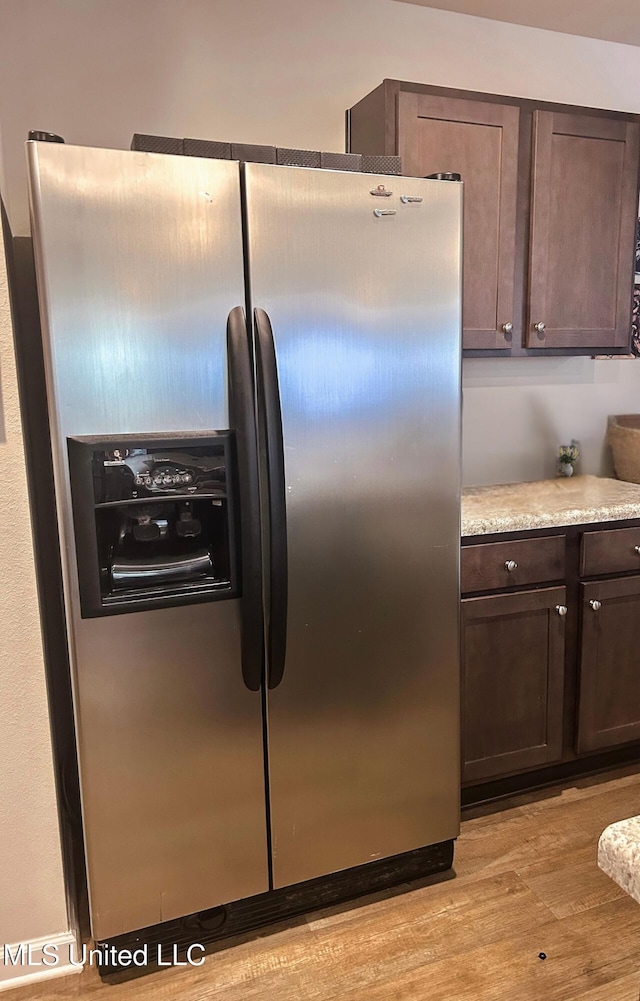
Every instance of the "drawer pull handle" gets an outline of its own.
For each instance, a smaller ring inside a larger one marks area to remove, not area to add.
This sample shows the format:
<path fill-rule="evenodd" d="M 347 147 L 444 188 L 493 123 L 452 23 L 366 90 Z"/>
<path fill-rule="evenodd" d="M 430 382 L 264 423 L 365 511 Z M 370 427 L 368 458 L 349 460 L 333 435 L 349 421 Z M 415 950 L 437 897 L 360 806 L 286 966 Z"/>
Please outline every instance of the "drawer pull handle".
<path fill-rule="evenodd" d="M 567 615 L 568 609 L 566 605 L 559 604 L 561 605 L 555 605 L 556 612 L 557 612 L 559 616 L 563 617 Z"/>
<path fill-rule="evenodd" d="M 594 599 L 589 601 L 589 604 L 593 611 L 599 611 L 602 606 L 602 602 L 596 599 Z"/>
<path fill-rule="evenodd" d="M 518 563 L 512 560 L 507 560 L 504 565 L 506 570 L 511 573 L 518 568 Z"/>

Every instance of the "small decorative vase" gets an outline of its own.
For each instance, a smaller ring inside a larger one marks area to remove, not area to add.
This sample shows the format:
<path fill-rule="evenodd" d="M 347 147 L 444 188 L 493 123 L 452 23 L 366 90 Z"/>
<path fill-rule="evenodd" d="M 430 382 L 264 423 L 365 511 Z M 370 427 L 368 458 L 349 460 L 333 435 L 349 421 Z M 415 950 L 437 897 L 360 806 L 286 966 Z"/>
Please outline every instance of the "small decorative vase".
<path fill-rule="evenodd" d="M 579 442 L 575 439 L 571 439 L 570 445 L 560 445 L 557 458 L 557 474 L 561 477 L 570 477 L 574 475 L 574 463 L 580 458 Z"/>

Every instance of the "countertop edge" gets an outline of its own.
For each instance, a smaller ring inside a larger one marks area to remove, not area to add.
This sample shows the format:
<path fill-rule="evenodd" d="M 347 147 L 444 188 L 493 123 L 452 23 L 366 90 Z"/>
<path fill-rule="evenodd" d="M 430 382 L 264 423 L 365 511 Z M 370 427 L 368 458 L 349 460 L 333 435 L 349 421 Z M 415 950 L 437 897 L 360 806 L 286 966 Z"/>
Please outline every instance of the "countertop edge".
<path fill-rule="evenodd" d="M 618 509 L 611 509 L 604 513 L 600 510 L 586 509 L 577 511 L 564 515 L 561 519 L 539 518 L 522 516 L 515 516 L 511 519 L 499 522 L 497 521 L 481 520 L 463 522 L 461 528 L 461 538 L 470 538 L 478 536 L 496 534 L 507 534 L 512 532 L 531 531 L 582 525 L 603 524 L 610 522 L 640 520 L 640 511 L 636 507 L 632 510 L 622 508 Z"/>
<path fill-rule="evenodd" d="M 600 525 L 612 522 L 640 520 L 640 485 L 586 474 L 568 483 L 556 480 L 550 480 L 467 488 L 462 491 L 461 538 L 466 539 L 478 537 L 585 525 Z"/>

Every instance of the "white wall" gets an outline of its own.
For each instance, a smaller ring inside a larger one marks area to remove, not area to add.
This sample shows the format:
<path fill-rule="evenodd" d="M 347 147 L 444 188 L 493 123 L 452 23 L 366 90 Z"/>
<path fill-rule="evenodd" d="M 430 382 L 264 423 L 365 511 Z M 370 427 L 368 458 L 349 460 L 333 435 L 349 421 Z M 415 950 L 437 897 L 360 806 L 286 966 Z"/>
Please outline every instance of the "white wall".
<path fill-rule="evenodd" d="M 0 589 L 0 989 L 10 978 L 33 971 L 3 966 L 2 944 L 64 936 L 68 928 L 53 770 L 45 680 L 23 446 L 4 255 L 0 239 L 0 526 L 0 563 L 2 577 Z"/>
<path fill-rule="evenodd" d="M 386 77 L 391 77 L 533 98 L 640 112 L 640 48 L 529 28 L 386 0 L 59 0 L 3 0 L 0 47 L 0 123 L 4 136 L 4 167 L 7 196 L 15 232 L 28 231 L 22 145 L 29 127 L 57 131 L 72 143 L 128 147 L 133 131 L 343 150 L 343 112 Z M 621 361 L 500 359 L 465 362 L 464 481 L 472 484 L 553 475 L 555 449 L 560 439 L 578 438 L 586 445 L 582 471 L 598 472 L 609 469 L 602 445 L 607 413 L 640 411 L 640 363 Z"/>
<path fill-rule="evenodd" d="M 464 362 L 463 417 L 463 467 L 465 484 L 471 485 L 555 477 L 557 445 L 577 438 L 581 446 L 580 472 L 614 475 L 610 451 L 605 441 L 607 415 L 614 413 L 640 413 L 640 359 L 595 361 L 589 358 L 469 360 Z"/>

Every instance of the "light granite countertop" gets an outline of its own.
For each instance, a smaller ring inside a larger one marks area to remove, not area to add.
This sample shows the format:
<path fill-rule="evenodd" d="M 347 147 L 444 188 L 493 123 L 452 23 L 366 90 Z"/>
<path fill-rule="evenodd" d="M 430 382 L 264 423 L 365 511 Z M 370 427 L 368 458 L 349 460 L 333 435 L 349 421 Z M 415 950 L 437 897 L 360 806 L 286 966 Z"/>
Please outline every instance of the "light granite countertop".
<path fill-rule="evenodd" d="M 632 897 L 640 903 L 640 817 L 637 816 L 608 826 L 600 837 L 598 847 L 598 866 Z"/>
<path fill-rule="evenodd" d="M 470 536 L 521 531 L 640 518 L 640 485 L 591 475 L 584 475 L 565 478 L 501 485 L 465 488 L 462 493 L 462 536 Z"/>

